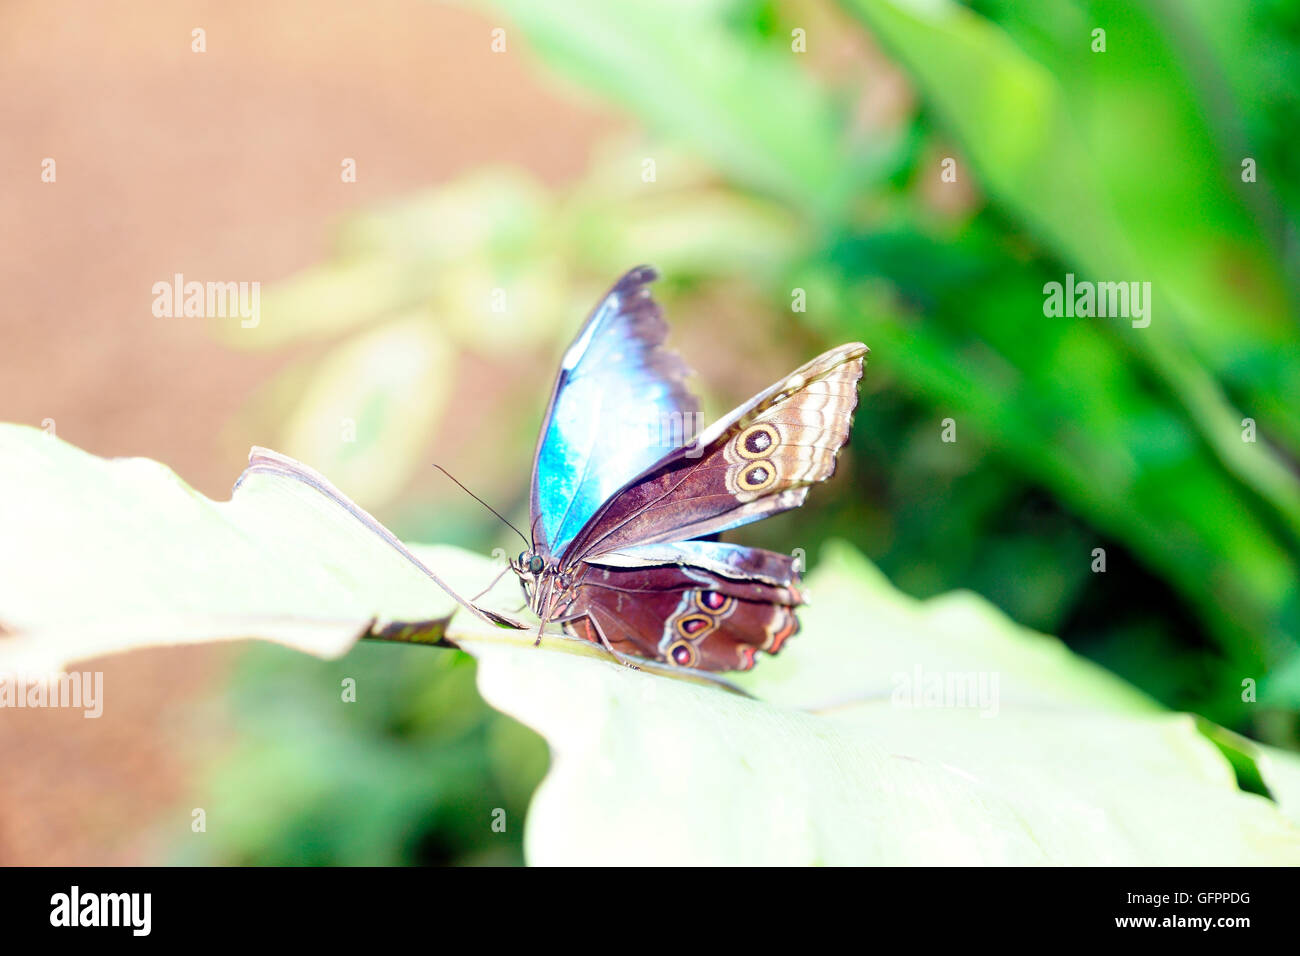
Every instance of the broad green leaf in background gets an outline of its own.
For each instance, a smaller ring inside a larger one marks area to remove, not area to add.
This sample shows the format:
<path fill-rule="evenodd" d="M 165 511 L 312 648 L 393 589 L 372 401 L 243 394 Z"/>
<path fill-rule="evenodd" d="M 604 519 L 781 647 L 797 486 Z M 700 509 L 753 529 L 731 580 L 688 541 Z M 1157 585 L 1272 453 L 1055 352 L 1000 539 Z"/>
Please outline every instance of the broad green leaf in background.
<path fill-rule="evenodd" d="M 819 602 L 785 655 L 747 678 L 755 699 L 689 677 L 627 670 L 590 645 L 553 635 L 533 649 L 531 634 L 486 627 L 460 614 L 444 631 L 479 660 L 479 686 L 488 702 L 544 734 L 554 761 L 529 814 L 525 844 L 530 862 L 823 863 L 1300 863 L 1300 830 L 1294 822 L 1295 763 L 1260 758 L 1260 773 L 1281 803 L 1238 789 L 1229 762 L 1189 715 L 1166 713 L 1097 667 L 1074 660 L 1054 639 L 1022 630 L 970 595 L 919 604 L 898 594 L 861 557 L 843 547 L 830 551 L 808 584 Z M 141 644 L 259 636 L 325 655 L 341 654 L 372 621 L 444 621 L 450 598 L 348 512 L 306 484 L 271 474 L 250 474 L 229 502 L 211 502 L 153 461 L 98 459 L 31 428 L 0 425 L 0 525 L 6 529 L 0 553 L 0 670 L 57 668 L 67 661 Z M 421 549 L 422 558 L 466 591 L 489 576 L 491 562 L 453 549 Z M 980 692 L 964 700 L 927 698 L 929 685 L 973 677 Z"/>
<path fill-rule="evenodd" d="M 948 0 L 923 4 L 891 0 L 851 0 L 845 4 L 896 54 L 967 152 L 981 184 L 1083 278 L 1149 280 L 1157 300 L 1150 328 L 1042 319 L 1039 277 L 1026 276 L 1022 295 L 989 286 L 986 298 L 963 283 L 937 321 L 918 328 L 883 318 L 881 333 L 914 356 L 903 364 L 909 381 L 929 394 L 943 394 L 997 437 L 1001 446 L 1109 533 L 1126 540 L 1194 603 L 1241 668 L 1275 665 L 1294 651 L 1300 612 L 1295 544 L 1300 538 L 1300 486 L 1292 467 L 1266 442 L 1242 441 L 1243 417 L 1256 415 L 1265 434 L 1297 451 L 1300 360 L 1287 344 L 1297 333 L 1276 235 L 1267 235 L 1237 157 L 1223 152 L 1234 131 L 1216 129 L 1207 94 L 1216 77 L 1194 74 L 1203 64 L 1195 37 L 1173 11 L 1142 3 L 989 4 L 997 23 Z M 983 340 L 1010 362 L 1002 371 L 965 359 L 964 384 L 944 387 L 967 340 Z M 1166 399 L 1143 382 L 1147 375 L 1163 383 L 1182 411 L 1174 417 Z M 1107 30 L 1107 52 L 1093 53 L 1091 30 Z"/>
<path fill-rule="evenodd" d="M 514 1 L 490 3 L 524 29 L 532 45 L 567 75 L 599 88 L 648 117 L 656 127 L 689 144 L 735 180 L 777 196 L 819 222 L 837 220 L 860 175 L 842 131 L 842 117 L 831 99 L 785 55 L 736 44 L 727 32 L 724 17 L 728 4 L 687 0 L 611 4 L 576 0 L 542 6 Z"/>
<path fill-rule="evenodd" d="M 847 4 L 901 58 L 970 154 L 984 186 L 1040 233 L 1070 267 L 1097 281 L 1150 281 L 1156 298 L 1151 327 L 1123 333 L 1129 348 L 1169 385 L 1227 467 L 1273 507 L 1300 539 L 1300 487 L 1269 448 L 1240 442 L 1240 421 L 1215 372 L 1296 452 L 1300 452 L 1300 412 L 1278 396 L 1300 394 L 1300 360 L 1285 346 L 1297 333 L 1279 253 L 1260 230 L 1240 181 L 1239 157 L 1222 157 L 1185 62 L 1195 51 L 1177 49 L 1176 36 L 1145 3 L 1076 3 L 1051 5 L 1008 3 L 1008 22 L 1024 36 L 1025 49 L 998 25 L 949 0 L 847 0 Z M 1091 30 L 1107 29 L 1106 52 L 1093 53 Z M 1141 128 L 1142 144 L 1124 135 Z"/>

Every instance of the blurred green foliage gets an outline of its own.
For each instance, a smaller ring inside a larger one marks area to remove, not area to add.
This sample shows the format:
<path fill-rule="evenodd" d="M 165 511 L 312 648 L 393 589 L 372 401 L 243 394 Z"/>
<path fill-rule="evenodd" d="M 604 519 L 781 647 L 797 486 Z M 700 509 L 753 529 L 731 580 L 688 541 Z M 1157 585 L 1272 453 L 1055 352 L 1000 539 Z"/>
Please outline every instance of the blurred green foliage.
<path fill-rule="evenodd" d="M 220 812 L 205 841 L 188 841 L 182 863 L 301 865 L 516 865 L 522 862 L 523 823 L 528 801 L 547 766 L 546 744 L 533 732 L 487 707 L 476 690 L 474 660 L 458 652 L 408 653 L 421 648 L 362 645 L 340 661 L 320 661 L 277 646 L 259 646 L 241 657 L 230 705 L 240 743 L 237 750 L 210 769 L 210 806 Z M 356 701 L 340 707 L 344 679 L 355 680 Z"/>
<path fill-rule="evenodd" d="M 603 289 L 628 266 L 649 260 L 665 273 L 657 291 L 710 409 L 721 411 L 825 346 L 860 338 L 873 348 L 844 470 L 801 511 L 744 529 L 743 541 L 786 551 L 848 536 L 903 589 L 920 597 L 971 587 L 1026 625 L 1054 633 L 1167 704 L 1292 748 L 1300 702 L 1300 358 L 1297 299 L 1300 158 L 1292 147 L 1300 116 L 1300 8 L 1296 3 L 992 1 L 628 2 L 488 3 L 548 66 L 645 124 L 638 140 L 609 144 L 578 184 L 550 192 L 516 170 L 485 171 L 357 218 L 342 227 L 336 255 L 264 297 L 262 328 L 231 345 L 306 351 L 247 411 L 282 439 L 277 446 L 317 467 L 407 537 L 489 548 L 509 537 L 427 474 L 423 462 L 440 460 L 489 500 L 525 512 L 529 456 L 558 353 Z M 1082 280 L 1151 282 L 1154 300 L 1149 328 L 1118 319 L 1044 317 L 1044 285 L 1069 273 Z M 440 748 L 419 739 L 377 772 L 375 789 L 423 795 L 411 776 Z M 338 383 L 346 383 L 349 408 L 368 408 L 352 442 L 339 441 Z M 358 719 L 337 744 L 380 732 Z M 940 442 L 941 421 L 956 421 L 957 442 Z M 1259 682 L 1259 702 L 1242 701 L 1246 679 Z M 1092 572 L 1093 549 L 1106 549 L 1106 573 Z M 955 159 L 956 183 L 940 179 L 943 159 Z M 466 780 L 487 771 L 465 751 Z M 427 693 L 394 707 L 438 707 Z M 1258 441 L 1242 440 L 1246 418 L 1256 422 Z M 274 737 L 280 712 L 256 724 Z M 276 673 L 329 666 L 292 662 Z"/>

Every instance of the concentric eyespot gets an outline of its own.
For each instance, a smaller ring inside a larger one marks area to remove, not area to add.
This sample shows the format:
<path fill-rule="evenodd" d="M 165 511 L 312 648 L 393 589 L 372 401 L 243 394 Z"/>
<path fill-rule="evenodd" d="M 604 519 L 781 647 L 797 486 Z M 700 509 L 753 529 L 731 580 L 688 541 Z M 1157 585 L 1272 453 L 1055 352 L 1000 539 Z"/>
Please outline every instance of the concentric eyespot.
<path fill-rule="evenodd" d="M 717 591 L 699 591 L 696 596 L 696 605 L 703 610 L 712 614 L 718 614 L 726 610 L 734 599 Z"/>
<path fill-rule="evenodd" d="M 677 619 L 676 626 L 678 633 L 684 637 L 692 639 L 698 639 L 702 632 L 714 626 L 712 618 L 705 614 L 690 614 Z"/>
<path fill-rule="evenodd" d="M 777 472 L 773 463 L 769 460 L 764 459 L 747 466 L 737 475 L 737 483 L 740 490 L 749 493 L 759 493 L 772 486 L 777 480 Z"/>
<path fill-rule="evenodd" d="M 675 664 L 684 667 L 692 667 L 696 665 L 699 659 L 698 649 L 687 641 L 677 641 L 667 649 L 668 658 Z"/>
<path fill-rule="evenodd" d="M 757 423 L 750 426 L 741 433 L 734 442 L 735 452 L 742 458 L 749 460 L 755 460 L 767 457 L 774 446 L 780 444 L 780 437 L 775 426 L 769 423 Z"/>

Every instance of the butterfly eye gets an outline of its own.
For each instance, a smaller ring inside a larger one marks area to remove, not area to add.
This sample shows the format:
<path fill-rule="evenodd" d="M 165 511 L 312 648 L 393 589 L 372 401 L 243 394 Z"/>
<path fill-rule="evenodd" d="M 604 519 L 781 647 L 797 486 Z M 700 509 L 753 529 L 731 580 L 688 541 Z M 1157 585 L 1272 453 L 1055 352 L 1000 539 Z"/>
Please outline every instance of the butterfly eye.
<path fill-rule="evenodd" d="M 516 564 L 521 568 L 525 566 L 528 560 L 528 556 L 527 552 L 521 551 L 516 560 Z"/>
<path fill-rule="evenodd" d="M 531 573 L 536 574 L 540 573 L 544 566 L 544 561 L 539 555 L 534 555 L 528 559 L 528 568 Z"/>

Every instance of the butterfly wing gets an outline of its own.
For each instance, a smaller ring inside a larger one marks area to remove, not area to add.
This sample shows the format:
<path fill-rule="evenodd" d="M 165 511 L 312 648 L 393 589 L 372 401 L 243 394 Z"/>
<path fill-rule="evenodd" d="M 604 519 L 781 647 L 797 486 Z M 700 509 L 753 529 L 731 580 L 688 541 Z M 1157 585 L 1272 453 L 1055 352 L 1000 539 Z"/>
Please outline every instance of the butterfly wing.
<path fill-rule="evenodd" d="M 570 543 L 570 560 L 594 561 L 611 552 L 621 552 L 644 545 L 678 542 L 720 532 L 803 504 L 811 485 L 831 476 L 838 452 L 847 440 L 867 347 L 853 342 L 827 352 L 787 376 L 707 429 L 694 445 L 675 450 L 612 495 Z"/>
<path fill-rule="evenodd" d="M 640 267 L 627 273 L 610 291 L 588 319 L 563 358 L 540 434 L 534 461 L 530 514 L 535 545 L 559 556 L 608 497 L 641 472 L 692 438 L 699 404 L 683 383 L 690 371 L 676 354 L 662 347 L 668 328 L 646 286 L 658 276 L 651 267 Z"/>
<path fill-rule="evenodd" d="M 584 563 L 577 578 L 578 598 L 567 626 L 578 635 L 596 643 L 607 643 L 621 653 L 706 671 L 749 670 L 759 650 L 775 654 L 799 628 L 794 609 L 803 602 L 791 557 L 767 551 L 716 542 L 684 542 L 666 547 L 633 549 L 604 556 L 599 563 Z"/>

